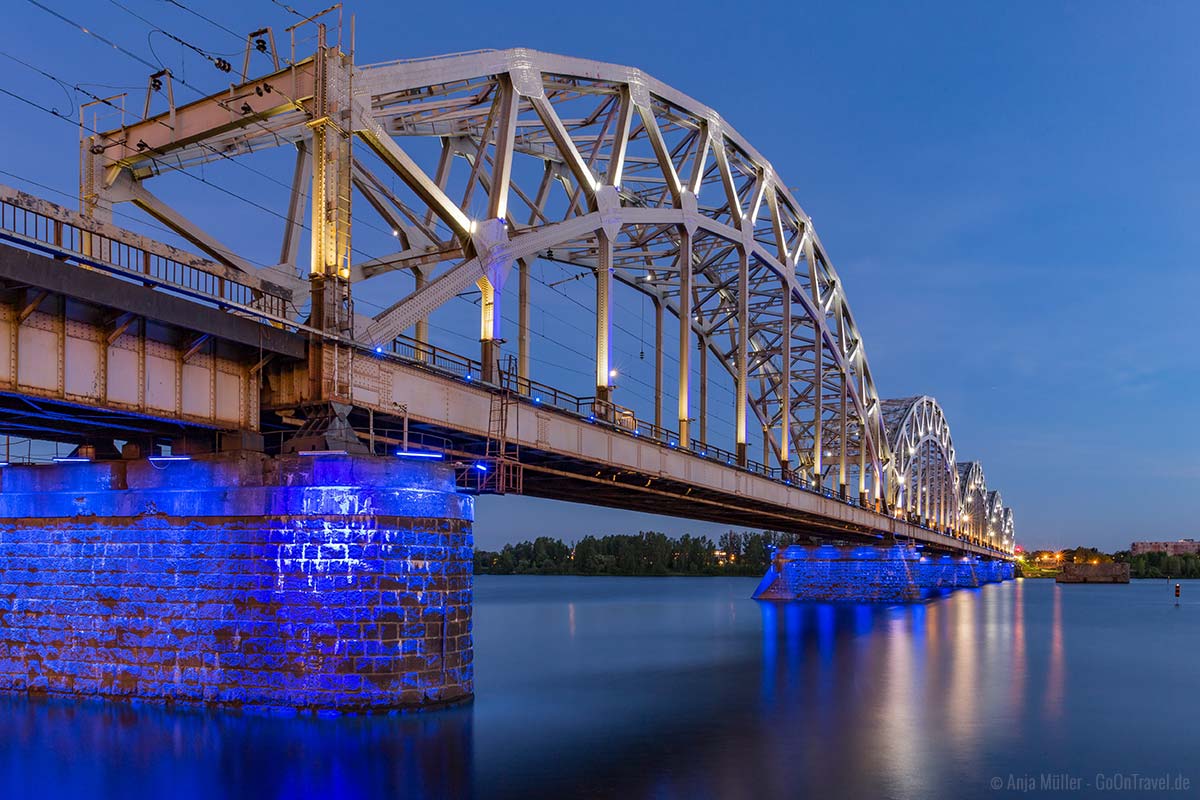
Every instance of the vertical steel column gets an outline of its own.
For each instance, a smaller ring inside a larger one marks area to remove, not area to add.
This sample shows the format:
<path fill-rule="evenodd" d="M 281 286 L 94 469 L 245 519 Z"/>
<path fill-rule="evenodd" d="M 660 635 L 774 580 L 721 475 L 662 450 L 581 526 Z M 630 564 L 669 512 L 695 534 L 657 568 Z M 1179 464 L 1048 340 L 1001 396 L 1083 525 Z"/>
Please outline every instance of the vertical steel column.
<path fill-rule="evenodd" d="M 678 407 L 677 409 L 679 438 L 679 446 L 684 447 L 690 446 L 690 421 L 689 392 L 692 324 L 692 253 L 694 233 L 686 228 L 680 228 L 680 245 L 677 265 L 679 276 L 679 289 L 678 312 L 679 326 Z"/>
<path fill-rule="evenodd" d="M 923 446 L 919 445 L 915 459 L 915 472 L 913 477 L 914 507 L 914 512 L 917 518 L 921 518 L 923 508 L 922 501 L 922 488 L 924 477 L 923 462 Z"/>
<path fill-rule="evenodd" d="M 338 49 L 325 46 L 325 25 L 318 25 L 318 45 L 315 60 L 314 93 L 314 119 L 308 124 L 312 131 L 311 256 L 310 262 L 311 322 L 318 330 L 342 336 L 352 336 L 353 316 L 349 280 L 351 208 L 351 145 L 347 128 L 340 122 L 349 114 L 350 78 L 347 59 Z M 353 351 L 315 336 L 310 340 L 309 355 L 310 396 L 312 400 L 344 399 L 349 396 Z M 326 349 L 333 355 L 327 365 Z"/>
<path fill-rule="evenodd" d="M 428 318 L 423 315 L 418 320 L 415 325 L 415 339 L 422 345 L 428 345 L 429 341 L 429 327 Z M 418 293 L 424 290 L 427 286 L 429 281 L 424 268 L 418 267 L 413 269 L 413 274 L 415 282 L 414 291 Z M 419 352 L 419 360 L 425 361 L 424 348 L 418 348 Z"/>
<path fill-rule="evenodd" d="M 494 384 L 498 379 L 499 340 L 498 336 L 501 320 L 499 311 L 500 291 L 487 277 L 481 277 L 476 283 L 481 293 L 480 304 L 480 313 L 481 327 L 480 331 L 482 380 Z"/>
<path fill-rule="evenodd" d="M 738 283 L 737 298 L 737 344 L 735 394 L 735 421 L 736 453 L 738 464 L 744 467 L 748 462 L 747 419 L 749 316 L 748 304 L 749 296 L 749 253 L 744 246 L 739 249 Z"/>
<path fill-rule="evenodd" d="M 866 455 L 868 447 L 868 422 L 871 414 L 865 380 L 865 368 L 860 362 L 859 373 L 859 397 L 865 407 L 863 416 L 859 421 L 859 454 L 858 477 L 858 492 L 860 505 L 865 506 L 867 501 L 866 490 L 866 468 L 867 460 Z"/>
<path fill-rule="evenodd" d="M 518 374 L 521 384 L 521 391 L 529 391 L 528 381 L 530 380 L 530 354 L 529 350 L 530 328 L 530 299 L 529 295 L 530 285 L 530 265 L 526 259 L 520 259 L 517 264 L 518 270 Z"/>
<path fill-rule="evenodd" d="M 597 233 L 598 245 L 598 253 L 595 294 L 596 318 L 595 360 L 596 364 L 596 397 L 602 404 L 611 402 L 610 364 L 611 348 L 611 305 L 613 244 L 611 239 L 605 231 L 599 229 Z M 604 411 L 607 419 L 609 411 L 606 407 Z"/>
<path fill-rule="evenodd" d="M 703 446 L 707 446 L 708 398 L 708 388 L 707 369 L 709 357 L 709 337 L 702 333 L 697 340 L 697 345 L 699 364 L 699 408 L 698 412 L 699 430 L 699 440 Z"/>
<path fill-rule="evenodd" d="M 656 295 L 652 299 L 654 310 L 655 339 L 654 350 L 655 363 L 654 396 L 654 424 L 657 429 L 662 429 L 662 412 L 664 367 L 663 336 L 663 304 Z"/>
<path fill-rule="evenodd" d="M 847 399 L 848 391 L 847 382 L 850 378 L 849 371 L 843 371 L 841 377 L 841 390 L 839 418 L 839 494 L 844 500 L 847 496 L 847 410 Z"/>
<path fill-rule="evenodd" d="M 805 238 L 805 253 L 809 264 L 812 299 L 817 313 L 813 320 L 814 334 L 813 414 L 813 434 L 812 467 L 814 484 L 823 488 L 823 440 L 823 391 L 823 370 L 824 330 L 825 326 L 823 301 L 821 297 L 815 258 L 815 249 L 811 236 Z"/>
<path fill-rule="evenodd" d="M 792 341 L 792 304 L 791 291 L 785 278 L 783 284 L 782 323 L 780 397 L 781 420 L 780 425 L 780 463 L 783 480 L 791 480 L 791 450 L 790 433 L 791 405 Z"/>

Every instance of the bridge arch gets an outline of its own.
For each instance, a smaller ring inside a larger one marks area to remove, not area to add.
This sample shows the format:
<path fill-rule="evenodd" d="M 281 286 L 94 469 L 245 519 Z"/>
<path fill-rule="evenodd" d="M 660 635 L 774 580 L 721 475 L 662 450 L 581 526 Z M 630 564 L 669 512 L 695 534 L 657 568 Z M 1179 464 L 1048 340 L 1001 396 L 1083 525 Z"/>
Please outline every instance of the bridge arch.
<path fill-rule="evenodd" d="M 983 541 L 985 537 L 988 512 L 988 492 L 986 478 L 982 465 L 977 461 L 957 464 L 960 492 L 960 531 L 964 537 L 973 542 Z"/>
<path fill-rule="evenodd" d="M 483 382 L 527 392 L 542 376 L 530 334 L 530 265 L 545 260 L 575 269 L 593 284 L 594 350 L 587 355 L 592 407 L 611 421 L 630 419 L 613 395 L 613 330 L 620 322 L 614 289 L 631 290 L 653 303 L 655 332 L 652 419 L 634 421 L 674 448 L 728 447 L 739 463 L 782 479 L 802 481 L 881 507 L 899 506 L 944 529 L 964 520 L 964 492 L 945 418 L 933 398 L 908 398 L 895 431 L 889 431 L 859 330 L 837 272 L 809 217 L 769 161 L 714 110 L 637 69 L 517 48 L 357 66 L 343 53 L 322 43 L 315 55 L 238 88 L 240 114 L 232 115 L 222 94 L 90 137 L 82 144 L 84 212 L 102 218 L 119 201 L 133 202 L 233 271 L 257 269 L 144 188 L 155 176 L 291 144 L 298 150 L 279 263 L 258 270 L 263 280 L 279 281 L 304 298 L 318 278 L 341 295 L 324 294 L 321 330 L 421 359 L 434 357 L 430 317 L 464 292 L 478 292 L 479 368 Z M 706 366 L 712 356 L 733 382 L 733 442 L 710 442 L 706 433 Z M 350 240 L 373 228 L 383 230 L 389 252 L 362 252 Z M 380 302 L 378 314 L 354 315 L 352 297 Z M 664 329 L 677 349 L 675 375 L 667 375 Z M 297 244 L 306 235 L 313 241 L 307 264 Z M 752 463 L 751 447 L 762 433 L 761 463 Z M 696 348 L 706 355 L 694 380 Z M 516 321 L 502 312 L 516 301 Z"/>
<path fill-rule="evenodd" d="M 949 425 L 942 409 L 935 399 L 929 396 L 916 396 L 907 398 L 883 400 L 882 405 L 891 456 L 889 464 L 889 498 L 893 507 L 938 529 L 957 528 L 960 495 L 954 445 Z"/>

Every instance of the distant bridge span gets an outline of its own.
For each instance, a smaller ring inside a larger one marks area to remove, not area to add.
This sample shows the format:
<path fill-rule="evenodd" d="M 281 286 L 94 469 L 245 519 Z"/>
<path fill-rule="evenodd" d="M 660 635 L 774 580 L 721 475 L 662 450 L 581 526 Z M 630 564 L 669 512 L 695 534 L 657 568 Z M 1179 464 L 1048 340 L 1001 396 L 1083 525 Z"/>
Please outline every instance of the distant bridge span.
<path fill-rule="evenodd" d="M 1012 514 L 986 486 L 980 465 L 958 463 L 945 415 L 932 397 L 880 400 L 842 284 L 807 216 L 767 161 L 715 112 L 635 69 L 518 49 L 356 67 L 339 49 L 321 45 L 314 55 L 210 97 L 97 132 L 84 140 L 80 214 L 10 190 L 0 194 L 0 277 L 7 288 L 0 329 L 6 431 L 86 443 L 107 438 L 191 448 L 260 444 L 269 450 L 341 442 L 383 453 L 439 452 L 464 464 L 464 481 L 483 491 L 506 491 L 859 541 L 893 537 L 951 551 L 1007 557 L 1014 550 Z M 278 265 L 257 266 L 148 190 L 155 177 L 284 145 L 296 148 Z M 594 394 L 579 397 L 553 388 L 530 343 L 530 269 L 537 259 L 568 265 L 594 280 Z M 649 298 L 654 310 L 654 398 L 644 418 L 613 400 L 612 337 L 618 283 Z M 480 352 L 465 357 L 433 340 L 427 318 L 472 286 L 480 290 Z M 707 365 L 714 358 L 734 382 L 733 440 L 713 442 L 708 430 Z M 113 226 L 113 205 L 132 202 L 204 253 L 200 258 Z M 408 275 L 412 288 L 372 318 L 355 314 L 353 300 L 384 275 Z M 367 256 L 350 242 L 354 221 L 391 230 L 394 253 Z M 516 352 L 508 360 L 501 308 L 516 299 Z M 762 435 L 762 460 L 750 456 L 751 432 Z M 674 376 L 667 377 L 667 348 L 678 357 Z"/>

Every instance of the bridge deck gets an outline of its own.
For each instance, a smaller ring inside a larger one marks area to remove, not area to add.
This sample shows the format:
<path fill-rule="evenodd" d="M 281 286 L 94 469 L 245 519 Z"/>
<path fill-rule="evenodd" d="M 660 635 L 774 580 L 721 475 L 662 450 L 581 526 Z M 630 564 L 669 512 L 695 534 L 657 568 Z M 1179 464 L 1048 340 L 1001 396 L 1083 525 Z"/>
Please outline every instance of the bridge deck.
<path fill-rule="evenodd" d="M 0 350 L 9 354 L 0 373 L 0 406 L 9 410 L 0 428 L 11 433 L 81 437 L 104 429 L 113 437 L 177 433 L 188 429 L 255 430 L 275 412 L 293 410 L 307 402 L 309 334 L 301 325 L 283 326 L 236 304 L 209 302 L 159 282 L 145 281 L 46 243 L 18 241 L 58 257 L 0 244 Z M 873 508 L 798 484 L 779 472 L 751 462 L 739 467 L 733 454 L 692 440 L 682 447 L 672 433 L 622 416 L 620 410 L 523 380 L 504 435 L 510 455 L 524 465 L 524 492 L 529 495 L 854 541 L 906 540 L 947 551 L 1002 557 L 1000 551 L 882 514 Z M 477 363 L 429 348 L 417 350 L 398 345 L 386 355 L 359 343 L 348 348 L 354 353 L 351 394 L 362 429 L 364 412 L 374 412 L 375 432 L 362 434 L 386 446 L 406 420 L 415 439 L 433 437 L 453 457 L 471 459 L 486 454 L 492 399 L 503 388 L 481 384 Z M 264 385 L 263 371 L 274 378 Z"/>

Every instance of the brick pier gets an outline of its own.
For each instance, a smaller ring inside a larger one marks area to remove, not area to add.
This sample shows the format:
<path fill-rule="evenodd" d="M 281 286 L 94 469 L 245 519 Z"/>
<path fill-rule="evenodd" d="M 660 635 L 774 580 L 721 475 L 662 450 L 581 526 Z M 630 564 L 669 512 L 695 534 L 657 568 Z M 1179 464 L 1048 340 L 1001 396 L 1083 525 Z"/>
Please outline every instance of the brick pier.
<path fill-rule="evenodd" d="M 995 560 L 983 560 L 976 557 L 928 556 L 913 548 L 902 546 L 823 546 L 790 546 L 779 550 L 753 597 L 764 600 L 796 600 L 822 602 L 880 602 L 897 603 L 918 601 L 945 590 L 978 587 L 984 583 L 1012 579 L 1012 563 Z"/>
<path fill-rule="evenodd" d="M 276 457 L 246 454 L 193 461 L 119 461 L 0 469 L 0 690 L 236 706 L 282 713 L 360 711 L 426 707 L 469 700 L 473 690 L 471 621 L 472 499 L 456 493 L 452 470 L 444 465 L 342 455 Z"/>

